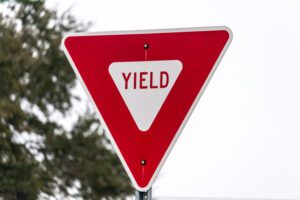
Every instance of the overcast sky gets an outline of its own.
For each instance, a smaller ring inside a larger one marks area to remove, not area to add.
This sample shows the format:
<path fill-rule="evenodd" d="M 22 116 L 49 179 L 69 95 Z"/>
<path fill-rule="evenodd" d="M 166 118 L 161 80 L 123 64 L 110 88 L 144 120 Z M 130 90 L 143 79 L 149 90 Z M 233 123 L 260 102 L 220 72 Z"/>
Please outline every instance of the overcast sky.
<path fill-rule="evenodd" d="M 87 0 L 83 1 L 75 0 L 70 1 L 48 0 L 47 5 L 62 11 L 73 5 L 72 13 L 81 20 L 94 22 L 91 31 L 136 30 L 145 29 L 196 27 L 225 25 L 233 30 L 233 40 L 229 48 L 174 148 L 153 187 L 153 196 L 194 197 L 227 197 L 300 199 L 300 49 L 300 1 L 294 0 L 250 1 L 229 0 L 225 1 L 209 0 L 204 1 L 196 0 L 185 1 L 165 0 L 153 0 L 149 1 L 135 0 Z M 83 90 L 77 90 L 84 95 Z"/>

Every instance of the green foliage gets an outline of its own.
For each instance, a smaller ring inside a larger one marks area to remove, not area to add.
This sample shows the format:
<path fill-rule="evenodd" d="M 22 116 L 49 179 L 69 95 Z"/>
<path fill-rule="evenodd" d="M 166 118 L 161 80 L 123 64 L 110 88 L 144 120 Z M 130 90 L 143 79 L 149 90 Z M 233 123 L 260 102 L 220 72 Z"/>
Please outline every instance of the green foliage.
<path fill-rule="evenodd" d="M 133 192 L 128 179 L 118 159 L 111 149 L 110 145 L 100 130 L 100 124 L 90 112 L 82 116 L 78 116 L 78 120 L 71 131 L 66 130 L 61 124 L 57 118 L 52 119 L 55 112 L 66 116 L 72 107 L 73 100 L 78 99 L 71 92 L 76 84 L 76 79 L 72 70 L 59 47 L 62 37 L 65 33 L 85 30 L 87 26 L 77 22 L 74 17 L 67 12 L 59 16 L 55 11 L 45 8 L 43 1 L 27 2 L 4 2 L 6 14 L 0 13 L 0 197 L 9 200 L 23 199 L 22 200 L 46 199 L 62 194 L 66 196 L 82 197 L 84 199 L 122 199 Z"/>

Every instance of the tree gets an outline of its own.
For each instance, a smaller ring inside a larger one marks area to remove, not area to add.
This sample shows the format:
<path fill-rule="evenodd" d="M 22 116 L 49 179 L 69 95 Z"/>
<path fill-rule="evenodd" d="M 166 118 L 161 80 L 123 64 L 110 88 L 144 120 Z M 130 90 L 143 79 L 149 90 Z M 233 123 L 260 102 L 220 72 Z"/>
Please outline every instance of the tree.
<path fill-rule="evenodd" d="M 47 199 L 51 197 L 66 196 L 80 197 L 84 199 L 123 199 L 133 191 L 128 179 L 119 161 L 101 130 L 101 126 L 92 112 L 88 110 L 84 115 L 80 116 L 70 131 L 60 122 L 72 109 L 74 100 L 80 100 L 72 92 L 77 83 L 73 72 L 60 48 L 61 39 L 65 33 L 85 30 L 89 26 L 77 22 L 75 18 L 68 12 L 58 16 L 57 12 L 46 8 L 43 1 L 25 2 L 4 2 L 1 6 L 5 7 L 5 14 L 0 12 L 0 197 L 6 200 L 21 200 Z M 54 116 L 63 116 L 59 118 Z"/>

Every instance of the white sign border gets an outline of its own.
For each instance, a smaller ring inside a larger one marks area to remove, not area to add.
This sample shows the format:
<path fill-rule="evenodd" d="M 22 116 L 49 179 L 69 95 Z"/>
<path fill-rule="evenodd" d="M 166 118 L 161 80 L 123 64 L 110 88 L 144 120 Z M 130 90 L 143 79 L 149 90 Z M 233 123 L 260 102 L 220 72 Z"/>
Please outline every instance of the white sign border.
<path fill-rule="evenodd" d="M 165 29 L 143 30 L 126 31 L 100 32 L 95 32 L 69 33 L 64 36 L 62 42 L 61 46 L 76 75 L 84 89 L 86 93 L 96 112 L 99 119 L 118 156 L 122 163 L 134 186 L 138 191 L 144 192 L 149 190 L 152 186 L 158 174 L 166 160 L 177 140 L 179 136 L 186 124 L 197 104 L 206 88 L 210 80 L 217 68 L 220 62 L 229 46 L 231 42 L 233 37 L 232 32 L 228 27 L 224 26 L 217 26 L 213 27 L 205 27 L 185 28 Z M 83 80 L 72 59 L 65 45 L 65 40 L 69 37 L 83 36 L 112 35 L 135 34 L 163 33 L 189 32 L 204 31 L 217 31 L 219 30 L 223 30 L 228 32 L 229 38 L 227 42 L 204 83 L 202 87 L 190 108 L 185 118 L 180 126 L 168 148 L 158 166 L 149 182 L 147 186 L 143 187 L 139 187 L 120 151 L 113 138 L 104 120 Z"/>

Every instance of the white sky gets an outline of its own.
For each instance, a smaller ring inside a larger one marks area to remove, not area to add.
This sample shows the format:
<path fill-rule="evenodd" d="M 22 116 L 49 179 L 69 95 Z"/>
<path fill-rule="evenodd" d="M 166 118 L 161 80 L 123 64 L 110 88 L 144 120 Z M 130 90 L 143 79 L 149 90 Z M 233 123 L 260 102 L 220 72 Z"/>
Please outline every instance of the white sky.
<path fill-rule="evenodd" d="M 153 187 L 153 196 L 196 197 L 227 197 L 300 199 L 300 49 L 300 1 L 284 0 L 263 1 L 253 0 L 246 1 L 232 0 L 223 1 L 213 0 L 192 0 L 188 1 L 164 0 L 153 0 L 149 1 L 135 0 L 87 0 L 83 1 L 75 0 L 69 1 L 47 0 L 48 6 L 64 10 L 72 5 L 72 12 L 81 20 L 94 22 L 93 31 L 134 30 L 146 29 L 195 27 L 225 25 L 231 28 L 234 36 L 231 44 L 193 114 L 186 126 Z"/>

